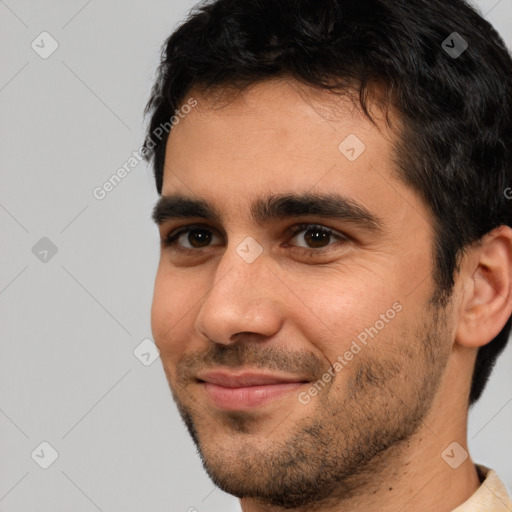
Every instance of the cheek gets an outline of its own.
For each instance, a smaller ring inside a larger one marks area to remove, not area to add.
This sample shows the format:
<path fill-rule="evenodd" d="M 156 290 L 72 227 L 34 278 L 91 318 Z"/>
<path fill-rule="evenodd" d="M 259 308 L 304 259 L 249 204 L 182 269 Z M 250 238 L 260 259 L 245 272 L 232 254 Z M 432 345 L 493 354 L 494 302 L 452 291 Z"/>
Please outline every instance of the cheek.
<path fill-rule="evenodd" d="M 362 274 L 355 273 L 335 273 L 330 276 L 324 276 L 320 283 L 302 279 L 301 288 L 296 289 L 298 296 L 310 298 L 293 315 L 307 339 L 331 362 L 344 355 L 350 348 L 353 341 L 358 341 L 363 349 L 365 341 L 374 340 L 378 342 L 380 332 L 392 333 L 393 327 L 403 308 L 398 293 L 390 291 L 393 287 L 381 277 L 380 281 L 375 274 L 368 280 L 362 279 Z M 381 336 L 382 341 L 387 336 Z"/>
<path fill-rule="evenodd" d="M 185 283 L 178 279 L 159 269 L 156 276 L 151 313 L 151 324 L 154 341 L 160 351 L 161 358 L 164 362 L 179 359 L 182 352 L 187 345 L 187 341 L 190 337 L 190 324 L 193 320 L 192 302 L 188 300 L 183 292 Z"/>

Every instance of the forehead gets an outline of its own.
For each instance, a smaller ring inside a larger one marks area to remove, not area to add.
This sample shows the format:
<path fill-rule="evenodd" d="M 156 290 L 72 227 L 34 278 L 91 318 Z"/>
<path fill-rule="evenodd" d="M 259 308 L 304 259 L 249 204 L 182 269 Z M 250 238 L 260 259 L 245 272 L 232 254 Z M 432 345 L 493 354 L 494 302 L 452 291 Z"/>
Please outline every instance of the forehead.
<path fill-rule="evenodd" d="M 394 178 L 393 144 L 396 137 L 385 122 L 383 113 L 376 107 L 371 112 L 375 125 L 364 115 L 353 96 L 344 96 L 304 86 L 296 82 L 282 79 L 260 82 L 242 91 L 216 90 L 204 94 L 197 90 L 192 90 L 183 103 L 194 97 L 198 105 L 187 113 L 172 130 L 167 142 L 162 195 L 182 194 L 191 197 L 201 197 L 217 203 L 219 209 L 226 208 L 242 215 L 254 198 L 272 194 L 338 193 L 369 207 L 366 209 L 385 213 L 404 199 L 396 189 L 404 186 Z"/>

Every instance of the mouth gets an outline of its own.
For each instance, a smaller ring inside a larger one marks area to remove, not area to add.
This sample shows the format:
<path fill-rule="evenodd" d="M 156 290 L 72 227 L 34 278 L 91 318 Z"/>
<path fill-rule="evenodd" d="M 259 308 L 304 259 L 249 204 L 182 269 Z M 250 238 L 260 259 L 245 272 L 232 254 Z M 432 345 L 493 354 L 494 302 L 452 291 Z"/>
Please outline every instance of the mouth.
<path fill-rule="evenodd" d="M 213 371 L 199 374 L 197 380 L 214 406 L 224 410 L 246 410 L 262 406 L 295 391 L 311 381 L 302 378 L 288 375 L 268 374 L 252 372 L 236 373 L 221 371 Z"/>

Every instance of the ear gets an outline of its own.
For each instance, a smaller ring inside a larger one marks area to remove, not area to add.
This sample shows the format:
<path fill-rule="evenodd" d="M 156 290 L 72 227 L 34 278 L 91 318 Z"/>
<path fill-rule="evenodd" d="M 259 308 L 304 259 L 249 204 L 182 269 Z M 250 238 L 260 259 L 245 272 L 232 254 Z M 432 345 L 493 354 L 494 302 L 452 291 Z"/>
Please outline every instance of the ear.
<path fill-rule="evenodd" d="M 512 313 L 512 229 L 507 226 L 500 226 L 483 237 L 480 244 L 468 250 L 465 263 L 459 274 L 462 286 L 460 310 L 455 340 L 459 345 L 470 348 L 477 348 L 486 344 L 493 340 L 503 327 Z"/>

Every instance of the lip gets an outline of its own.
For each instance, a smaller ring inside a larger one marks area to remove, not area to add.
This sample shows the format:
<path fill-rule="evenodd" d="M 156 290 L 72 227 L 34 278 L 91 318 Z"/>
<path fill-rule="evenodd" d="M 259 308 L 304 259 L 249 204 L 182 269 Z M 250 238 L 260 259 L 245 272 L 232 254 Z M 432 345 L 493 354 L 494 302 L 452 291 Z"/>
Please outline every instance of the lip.
<path fill-rule="evenodd" d="M 298 389 L 310 381 L 301 377 L 285 375 L 251 372 L 236 373 L 219 371 L 209 371 L 197 376 L 200 384 L 215 406 L 225 410 L 240 410 L 253 408 L 264 405 Z"/>
<path fill-rule="evenodd" d="M 214 384 L 228 388 L 237 388 L 253 386 L 258 386 L 282 384 L 288 383 L 307 382 L 307 380 L 301 377 L 286 375 L 273 374 L 249 371 L 238 373 L 217 370 L 202 373 L 197 376 L 199 380 Z"/>

